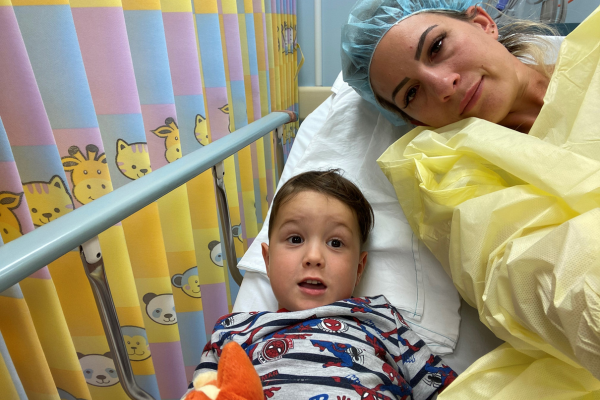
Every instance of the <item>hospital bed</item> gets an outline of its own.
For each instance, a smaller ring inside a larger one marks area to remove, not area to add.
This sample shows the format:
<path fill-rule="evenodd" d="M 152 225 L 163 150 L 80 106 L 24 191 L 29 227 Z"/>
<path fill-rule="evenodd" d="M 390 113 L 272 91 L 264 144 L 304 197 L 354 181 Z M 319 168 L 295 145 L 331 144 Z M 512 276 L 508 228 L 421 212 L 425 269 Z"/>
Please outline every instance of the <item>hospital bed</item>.
<path fill-rule="evenodd" d="M 341 80 L 341 74 L 330 89 L 318 88 L 307 90 L 307 95 L 300 94 L 300 118 L 307 116 L 302 123 L 282 173 L 279 186 L 296 174 L 313 169 L 340 168 L 345 176 L 353 181 L 362 189 L 375 210 L 375 227 L 367 244 L 369 259 L 363 279 L 354 294 L 358 296 L 384 294 L 392 302 L 432 349 L 443 356 L 444 360 L 460 373 L 476 360 L 502 343 L 479 320 L 476 310 L 460 300 L 455 288 L 439 263 L 422 243 L 414 237 L 398 203 L 392 187 L 376 164 L 376 159 L 394 141 L 413 127 L 394 127 Z M 246 271 L 233 311 L 277 310 L 277 303 L 269 284 L 260 250 L 260 242 L 268 242 L 266 224 L 237 266 Z M 331 94 L 309 114 L 311 103 L 318 103 L 324 92 Z"/>
<path fill-rule="evenodd" d="M 282 174 L 279 186 L 293 175 L 312 169 L 339 168 L 362 189 L 375 210 L 375 227 L 366 249 L 369 253 L 367 268 L 361 283 L 355 292 L 357 296 L 384 294 L 400 311 L 415 331 L 421 335 L 433 351 L 437 351 L 451 367 L 460 373 L 482 356 L 503 343 L 480 320 L 476 309 L 461 300 L 453 285 L 437 260 L 422 243 L 415 238 L 398 203 L 394 190 L 377 165 L 376 160 L 396 139 L 413 128 L 412 126 L 394 127 L 368 103 L 364 101 L 343 81 L 340 73 L 332 88 L 305 88 L 300 91 L 300 118 L 304 119 Z M 254 309 L 277 310 L 277 304 L 267 278 L 260 252 L 260 243 L 268 241 L 266 224 L 240 262 L 238 267 L 247 270 L 234 307 L 234 311 L 248 311 Z M 546 37 L 555 50 L 546 53 L 547 63 L 554 63 L 564 37 Z M 398 237 L 400 241 L 386 241 L 387 237 Z M 330 95 L 322 102 L 318 102 L 326 94 Z M 401 283 L 413 284 L 409 288 Z M 411 274 L 417 269 L 416 276 Z M 417 292 L 411 292 L 416 286 Z"/>

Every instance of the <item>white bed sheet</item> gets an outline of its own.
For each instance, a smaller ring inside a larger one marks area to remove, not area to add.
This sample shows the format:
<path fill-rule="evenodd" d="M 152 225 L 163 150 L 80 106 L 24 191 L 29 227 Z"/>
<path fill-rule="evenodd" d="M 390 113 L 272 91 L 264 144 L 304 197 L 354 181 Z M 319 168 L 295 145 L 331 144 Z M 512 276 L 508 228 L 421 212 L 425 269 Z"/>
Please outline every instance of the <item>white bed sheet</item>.
<path fill-rule="evenodd" d="M 410 233 L 403 232 L 400 240 L 404 246 L 403 257 L 410 251 L 410 261 L 414 260 L 415 274 L 410 280 L 413 292 L 405 285 L 394 286 L 388 282 L 409 281 L 402 278 L 406 273 L 391 280 L 386 276 L 365 273 L 366 284 L 358 288 L 356 295 L 374 295 L 383 292 L 400 310 L 414 329 L 436 353 L 443 354 L 446 361 L 460 373 L 475 360 L 501 343 L 478 319 L 475 310 L 464 303 L 459 313 L 459 297 L 449 278 L 427 248 Z M 330 130 L 335 130 L 335 118 L 351 119 L 352 115 L 340 114 L 340 106 L 352 114 L 368 106 L 339 78 L 331 90 L 335 93 L 305 119 L 296 138 L 282 175 L 280 182 L 286 182 L 290 177 L 306 170 L 340 166 L 345 169 L 349 165 L 331 165 L 327 163 L 328 142 L 336 137 L 328 137 Z M 277 310 L 277 304 L 264 270 L 264 264 L 258 248 L 261 241 L 267 241 L 265 227 L 239 264 L 240 268 L 247 270 L 234 307 L 234 311 Z M 367 110 L 364 118 L 372 117 L 371 132 L 367 132 L 368 139 L 361 146 L 374 153 L 364 157 L 362 168 L 366 168 L 366 161 L 372 161 L 375 165 L 375 160 L 396 137 L 388 132 L 392 127 L 388 122 Z M 355 174 L 348 177 L 361 187 L 371 202 L 373 194 L 365 190 L 365 182 L 357 182 L 361 176 Z M 389 211 L 404 217 L 393 192 L 394 200 L 388 206 L 394 209 Z M 459 334 L 461 316 L 466 319 Z M 406 265 L 406 260 L 398 259 Z M 373 263 L 371 269 L 378 268 Z M 387 181 L 377 183 L 385 185 Z M 416 304 L 411 310 L 410 304 Z M 381 291 L 382 283 L 385 289 Z"/>

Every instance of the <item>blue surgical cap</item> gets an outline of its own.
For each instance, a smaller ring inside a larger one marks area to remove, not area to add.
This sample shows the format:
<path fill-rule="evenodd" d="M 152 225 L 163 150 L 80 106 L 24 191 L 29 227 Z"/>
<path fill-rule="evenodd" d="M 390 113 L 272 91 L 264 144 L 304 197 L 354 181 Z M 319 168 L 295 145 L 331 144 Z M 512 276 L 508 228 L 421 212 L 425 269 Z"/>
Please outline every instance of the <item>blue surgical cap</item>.
<path fill-rule="evenodd" d="M 383 108 L 376 99 L 370 82 L 369 75 L 372 57 L 379 42 L 388 31 L 399 22 L 412 15 L 422 12 L 437 10 L 457 11 L 461 12 L 478 3 L 478 0 L 358 0 L 351 12 L 347 23 L 342 29 L 341 51 L 343 79 L 363 98 L 376 106 L 381 113 L 396 126 L 406 124 L 400 116 Z"/>

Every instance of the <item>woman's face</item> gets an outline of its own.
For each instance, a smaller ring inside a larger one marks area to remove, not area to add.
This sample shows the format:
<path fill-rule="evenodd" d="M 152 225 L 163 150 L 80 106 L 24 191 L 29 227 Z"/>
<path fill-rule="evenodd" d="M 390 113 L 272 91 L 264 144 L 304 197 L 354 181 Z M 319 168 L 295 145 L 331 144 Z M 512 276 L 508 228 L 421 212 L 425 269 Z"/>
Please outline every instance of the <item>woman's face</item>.
<path fill-rule="evenodd" d="M 429 126 L 440 127 L 470 117 L 478 117 L 496 123 L 504 119 L 518 97 L 522 87 L 519 77 L 518 60 L 513 56 L 497 41 L 498 30 L 492 18 L 479 8 L 477 14 L 471 21 L 463 21 L 435 13 L 424 13 L 411 16 L 389 30 L 377 47 L 372 60 L 370 72 L 371 84 L 376 94 L 396 106 L 416 121 Z"/>

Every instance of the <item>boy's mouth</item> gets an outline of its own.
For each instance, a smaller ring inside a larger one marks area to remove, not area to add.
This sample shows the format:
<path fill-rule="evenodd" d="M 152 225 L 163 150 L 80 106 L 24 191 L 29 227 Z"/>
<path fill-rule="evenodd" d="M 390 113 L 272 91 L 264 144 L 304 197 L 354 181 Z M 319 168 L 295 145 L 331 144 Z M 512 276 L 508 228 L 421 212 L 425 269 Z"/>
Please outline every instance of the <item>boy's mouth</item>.
<path fill-rule="evenodd" d="M 319 295 L 324 293 L 327 287 L 321 280 L 315 279 L 306 279 L 301 282 L 297 285 L 301 287 L 301 291 L 307 294 L 312 295 Z"/>

